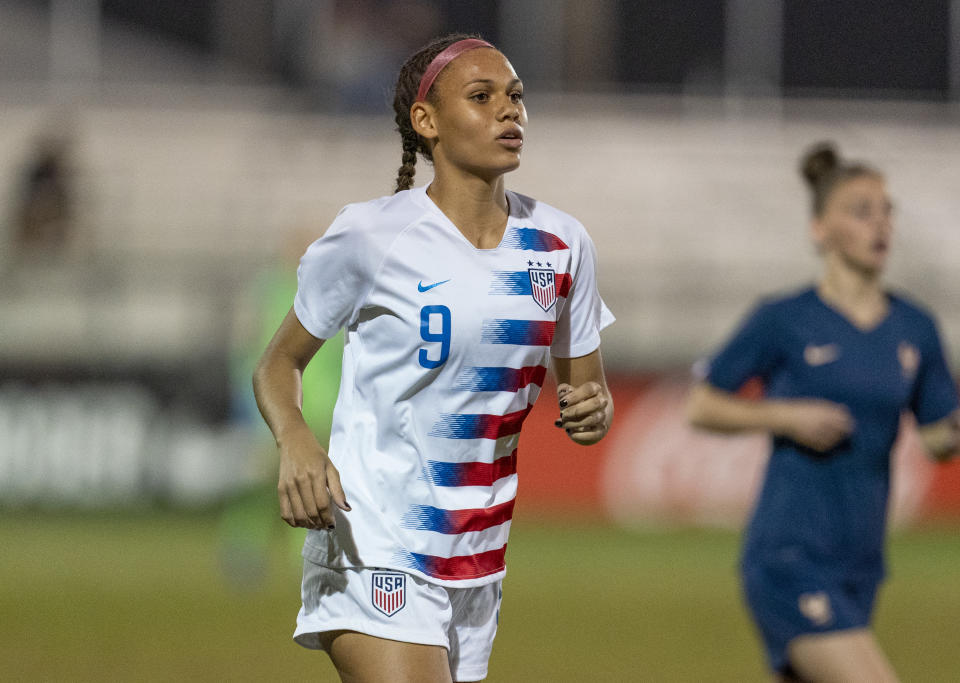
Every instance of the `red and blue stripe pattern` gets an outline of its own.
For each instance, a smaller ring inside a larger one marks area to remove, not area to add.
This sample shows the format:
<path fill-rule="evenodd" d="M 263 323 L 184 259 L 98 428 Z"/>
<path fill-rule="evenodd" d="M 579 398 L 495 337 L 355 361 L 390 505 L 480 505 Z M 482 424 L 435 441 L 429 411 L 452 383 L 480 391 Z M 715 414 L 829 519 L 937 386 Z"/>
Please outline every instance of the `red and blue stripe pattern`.
<path fill-rule="evenodd" d="M 493 278 L 488 295 L 532 295 L 532 288 L 528 271 L 497 271 L 493 273 Z M 555 283 L 557 297 L 567 297 L 572 283 L 572 277 L 570 273 L 557 273 Z"/>
<path fill-rule="evenodd" d="M 542 387 L 546 372 L 546 367 L 538 365 L 520 368 L 500 367 L 469 367 L 462 370 L 455 381 L 453 389 L 476 392 L 489 391 L 516 392 L 532 383 Z"/>
<path fill-rule="evenodd" d="M 434 425 L 429 435 L 442 438 L 457 439 L 495 439 L 516 434 L 520 432 L 522 424 L 531 410 L 533 406 L 529 404 L 525 409 L 504 415 L 476 414 L 441 414 L 440 418 Z"/>
<path fill-rule="evenodd" d="M 529 273 L 526 271 L 495 271 L 488 294 L 495 295 L 529 295 L 532 293 Z"/>
<path fill-rule="evenodd" d="M 505 544 L 500 548 L 468 556 L 442 557 L 422 554 L 405 551 L 395 557 L 397 564 L 439 579 L 458 580 L 478 578 L 499 572 L 505 568 L 504 560 L 507 545 Z"/>
<path fill-rule="evenodd" d="M 481 333 L 481 342 L 492 344 L 510 344 L 532 346 L 549 346 L 552 342 L 556 326 L 556 321 L 510 320 L 512 319 L 488 319 L 483 321 Z"/>
<path fill-rule="evenodd" d="M 534 228 L 527 228 L 510 226 L 501 243 L 501 247 L 525 250 L 531 250 L 541 252 L 547 252 L 570 249 L 557 235 Z"/>
<path fill-rule="evenodd" d="M 424 505 L 413 505 L 401 523 L 405 528 L 431 531 L 443 534 L 459 534 L 485 530 L 511 520 L 515 502 L 515 499 L 487 508 L 450 510 Z"/>
<path fill-rule="evenodd" d="M 489 487 L 498 480 L 512 475 L 517 472 L 517 451 L 515 448 L 510 455 L 499 458 L 491 463 L 479 462 L 458 462 L 428 461 L 426 471 L 426 477 L 433 485 L 442 487 L 481 486 Z"/>

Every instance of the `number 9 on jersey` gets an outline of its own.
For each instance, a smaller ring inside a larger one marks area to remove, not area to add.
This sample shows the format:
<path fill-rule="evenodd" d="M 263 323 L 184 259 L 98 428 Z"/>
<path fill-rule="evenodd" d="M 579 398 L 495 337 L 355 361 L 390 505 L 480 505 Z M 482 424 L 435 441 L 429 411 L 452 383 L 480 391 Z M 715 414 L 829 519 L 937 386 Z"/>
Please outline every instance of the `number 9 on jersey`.
<path fill-rule="evenodd" d="M 449 355 L 451 336 L 451 314 L 448 307 L 441 305 L 429 305 L 422 308 L 420 314 L 420 330 L 422 339 L 426 342 L 439 343 L 439 357 L 435 359 L 429 358 L 430 350 L 426 348 L 419 349 L 419 362 L 421 366 L 430 369 L 438 367 L 446 361 Z M 436 332 L 431 330 L 431 323 L 437 321 L 439 315 L 440 332 Z"/>

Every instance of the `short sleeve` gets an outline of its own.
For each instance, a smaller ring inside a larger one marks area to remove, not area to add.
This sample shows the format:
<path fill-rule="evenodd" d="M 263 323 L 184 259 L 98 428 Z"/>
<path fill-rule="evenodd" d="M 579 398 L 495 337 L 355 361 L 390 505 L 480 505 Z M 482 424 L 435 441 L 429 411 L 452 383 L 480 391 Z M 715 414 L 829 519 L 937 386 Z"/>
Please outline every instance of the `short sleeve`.
<path fill-rule="evenodd" d="M 944 418 L 958 407 L 958 400 L 956 384 L 948 368 L 936 324 L 931 320 L 921 348 L 918 372 L 911 403 L 911 409 L 920 425 L 930 424 Z"/>
<path fill-rule="evenodd" d="M 597 257 L 595 247 L 591 239 L 584 233 L 580 241 L 577 255 L 571 265 L 571 283 L 566 302 L 559 316 L 551 348 L 551 355 L 561 358 L 574 358 L 586 355 L 596 350 L 600 345 L 600 331 L 614 322 L 615 318 L 605 304 L 600 296 L 597 284 Z"/>
<path fill-rule="evenodd" d="M 383 254 L 365 234 L 362 226 L 351 220 L 353 213 L 347 206 L 340 213 L 323 237 L 311 244 L 301 259 L 298 271 L 298 288 L 294 303 L 294 311 L 299 321 L 310 334 L 321 339 L 329 339 L 355 319 L 372 286 L 376 270 Z"/>
<path fill-rule="evenodd" d="M 766 379 L 774 368 L 779 358 L 774 310 L 769 304 L 761 304 L 749 315 L 737 331 L 721 350 L 710 360 L 705 375 L 706 382 L 717 388 L 729 392 L 736 391 L 751 378 L 756 377 Z"/>

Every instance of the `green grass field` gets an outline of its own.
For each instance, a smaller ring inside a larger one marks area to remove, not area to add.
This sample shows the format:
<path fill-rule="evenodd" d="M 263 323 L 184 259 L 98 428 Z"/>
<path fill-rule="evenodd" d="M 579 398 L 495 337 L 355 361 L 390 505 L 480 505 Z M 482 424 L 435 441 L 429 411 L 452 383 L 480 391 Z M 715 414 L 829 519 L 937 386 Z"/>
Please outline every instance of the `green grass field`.
<path fill-rule="evenodd" d="M 286 531 L 278 525 L 263 583 L 244 587 L 225 580 L 218 553 L 223 537 L 219 515 L 164 512 L 119 516 L 5 512 L 0 519 L 0 681 L 167 681 L 198 680 L 264 681 L 337 680 L 325 655 L 300 649 L 289 639 L 299 602 L 299 575 Z M 491 664 L 489 681 L 766 681 L 760 648 L 740 603 L 735 570 L 738 539 L 732 532 L 699 530 L 629 532 L 600 525 L 544 524 L 522 517 L 515 522 L 511 538 L 500 628 Z M 956 645 L 960 618 L 960 541 L 956 527 L 896 534 L 891 541 L 892 578 L 881 595 L 876 622 L 879 637 L 905 681 L 956 681 L 960 676 L 960 648 Z"/>

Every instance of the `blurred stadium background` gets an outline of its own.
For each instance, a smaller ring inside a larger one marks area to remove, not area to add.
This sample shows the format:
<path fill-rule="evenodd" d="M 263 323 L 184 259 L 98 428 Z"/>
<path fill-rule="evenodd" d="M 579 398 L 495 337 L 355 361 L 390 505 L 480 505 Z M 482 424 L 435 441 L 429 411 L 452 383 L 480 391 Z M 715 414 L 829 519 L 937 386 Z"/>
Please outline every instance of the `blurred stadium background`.
<path fill-rule="evenodd" d="M 897 238 L 889 280 L 937 311 L 954 366 L 960 368 L 960 231 L 960 0 L 800 0 L 488 0 L 0 0 L 0 680 L 334 680 L 327 662 L 288 640 L 298 603 L 297 533 L 282 526 L 273 505 L 274 454 L 249 392 L 251 366 L 292 298 L 296 260 L 343 204 L 389 193 L 400 154 L 388 106 L 393 77 L 405 55 L 433 36 L 453 30 L 480 32 L 508 54 L 527 86 L 530 123 L 523 165 L 507 185 L 576 214 L 592 233 L 601 257 L 601 291 L 619 320 L 604 336 L 604 351 L 617 401 L 617 427 L 599 447 L 578 452 L 552 432 L 552 405 L 538 405 L 521 436 L 521 492 L 513 528 L 503 617 L 491 667 L 490 681 L 764 681 L 762 654 L 740 603 L 735 571 L 739 529 L 763 465 L 764 439 L 709 437 L 686 429 L 680 411 L 691 364 L 721 341 L 759 295 L 810 282 L 818 265 L 806 235 L 806 198 L 795 165 L 803 147 L 824 138 L 886 170 L 897 207 Z M 926 463 L 907 424 L 896 454 L 892 579 L 880 599 L 877 633 L 906 681 L 957 681 L 956 627 L 960 618 L 960 466 Z M 316 369 L 317 396 L 336 374 L 336 353 Z M 309 408 L 321 433 L 329 406 L 317 397 Z"/>

